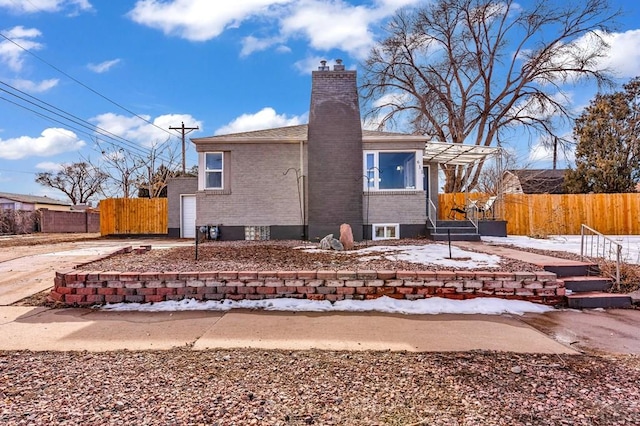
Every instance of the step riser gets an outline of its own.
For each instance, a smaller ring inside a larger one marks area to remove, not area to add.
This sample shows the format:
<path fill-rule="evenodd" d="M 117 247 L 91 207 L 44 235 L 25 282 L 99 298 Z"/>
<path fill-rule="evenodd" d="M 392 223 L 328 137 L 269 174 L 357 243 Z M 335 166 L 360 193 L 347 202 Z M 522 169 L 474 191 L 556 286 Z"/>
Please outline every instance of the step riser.
<path fill-rule="evenodd" d="M 611 280 L 602 279 L 604 280 L 596 280 L 574 281 L 565 281 L 565 288 L 574 292 L 585 292 L 602 291 L 606 291 L 610 289 L 612 285 Z"/>
<path fill-rule="evenodd" d="M 569 296 L 567 299 L 568 308 L 579 309 L 611 308 L 628 308 L 632 307 L 632 301 L 631 297 L 608 297 L 604 296 L 599 298 L 584 298 Z"/>
<path fill-rule="evenodd" d="M 562 265 L 544 265 L 544 270 L 555 273 L 558 277 L 577 276 L 589 276 L 591 273 L 591 265 L 560 266 Z"/>
<path fill-rule="evenodd" d="M 480 235 L 476 234 L 453 234 L 453 232 L 450 236 L 451 241 L 481 241 Z M 428 237 L 435 241 L 448 241 L 450 237 L 446 234 L 441 234 L 430 234 Z"/>

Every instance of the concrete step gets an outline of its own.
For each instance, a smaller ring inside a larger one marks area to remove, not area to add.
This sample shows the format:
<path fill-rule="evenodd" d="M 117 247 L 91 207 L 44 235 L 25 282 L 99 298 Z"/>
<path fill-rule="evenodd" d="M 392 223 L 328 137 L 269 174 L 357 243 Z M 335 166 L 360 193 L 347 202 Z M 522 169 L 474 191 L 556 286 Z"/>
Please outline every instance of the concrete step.
<path fill-rule="evenodd" d="M 565 284 L 565 288 L 575 293 L 580 292 L 592 292 L 597 291 L 601 292 L 609 290 L 613 284 L 613 280 L 609 278 L 598 276 L 566 276 L 568 277 L 561 277 Z"/>
<path fill-rule="evenodd" d="M 566 296 L 567 302 L 569 308 L 580 309 L 603 308 L 629 308 L 633 306 L 631 296 L 625 294 L 621 294 L 597 292 L 585 292 L 583 293 L 574 293 Z"/>
<path fill-rule="evenodd" d="M 546 271 L 555 273 L 558 277 L 585 276 L 596 275 L 598 274 L 598 265 L 592 263 L 572 261 L 564 261 L 559 258 L 558 262 L 549 263 L 541 265 Z"/>

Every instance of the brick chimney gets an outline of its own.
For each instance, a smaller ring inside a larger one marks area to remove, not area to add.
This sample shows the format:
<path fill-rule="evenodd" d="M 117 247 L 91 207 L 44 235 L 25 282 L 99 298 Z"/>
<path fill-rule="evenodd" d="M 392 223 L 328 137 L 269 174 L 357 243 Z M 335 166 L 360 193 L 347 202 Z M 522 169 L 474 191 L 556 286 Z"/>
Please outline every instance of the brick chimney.
<path fill-rule="evenodd" d="M 346 70 L 341 60 L 337 60 L 332 71 L 323 60 L 318 70 L 312 72 L 312 86 L 308 135 L 308 235 L 310 239 L 321 238 L 331 233 L 338 239 L 340 225 L 345 222 L 351 225 L 355 240 L 362 240 L 363 228 L 363 176 L 362 168 L 363 156 L 362 133 L 356 77 L 356 72 Z"/>

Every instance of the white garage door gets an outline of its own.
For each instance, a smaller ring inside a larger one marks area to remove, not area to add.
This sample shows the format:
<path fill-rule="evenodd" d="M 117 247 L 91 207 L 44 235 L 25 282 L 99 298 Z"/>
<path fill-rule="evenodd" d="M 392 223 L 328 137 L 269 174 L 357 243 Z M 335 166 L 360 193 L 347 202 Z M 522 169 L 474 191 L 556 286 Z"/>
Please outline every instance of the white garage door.
<path fill-rule="evenodd" d="M 181 238 L 195 238 L 196 216 L 196 199 L 195 195 L 181 195 Z"/>

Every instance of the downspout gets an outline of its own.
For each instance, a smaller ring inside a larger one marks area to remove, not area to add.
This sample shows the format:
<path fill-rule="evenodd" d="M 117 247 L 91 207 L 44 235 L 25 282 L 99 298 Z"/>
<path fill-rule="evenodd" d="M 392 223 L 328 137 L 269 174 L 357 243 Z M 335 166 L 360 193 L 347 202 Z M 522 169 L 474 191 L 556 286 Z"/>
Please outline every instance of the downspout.
<path fill-rule="evenodd" d="M 304 159 L 304 140 L 301 140 L 299 145 L 300 147 L 300 178 L 298 184 L 300 189 L 302 210 L 301 212 L 302 226 L 302 235 L 303 241 L 307 241 L 306 220 L 306 201 L 305 182 Z"/>

